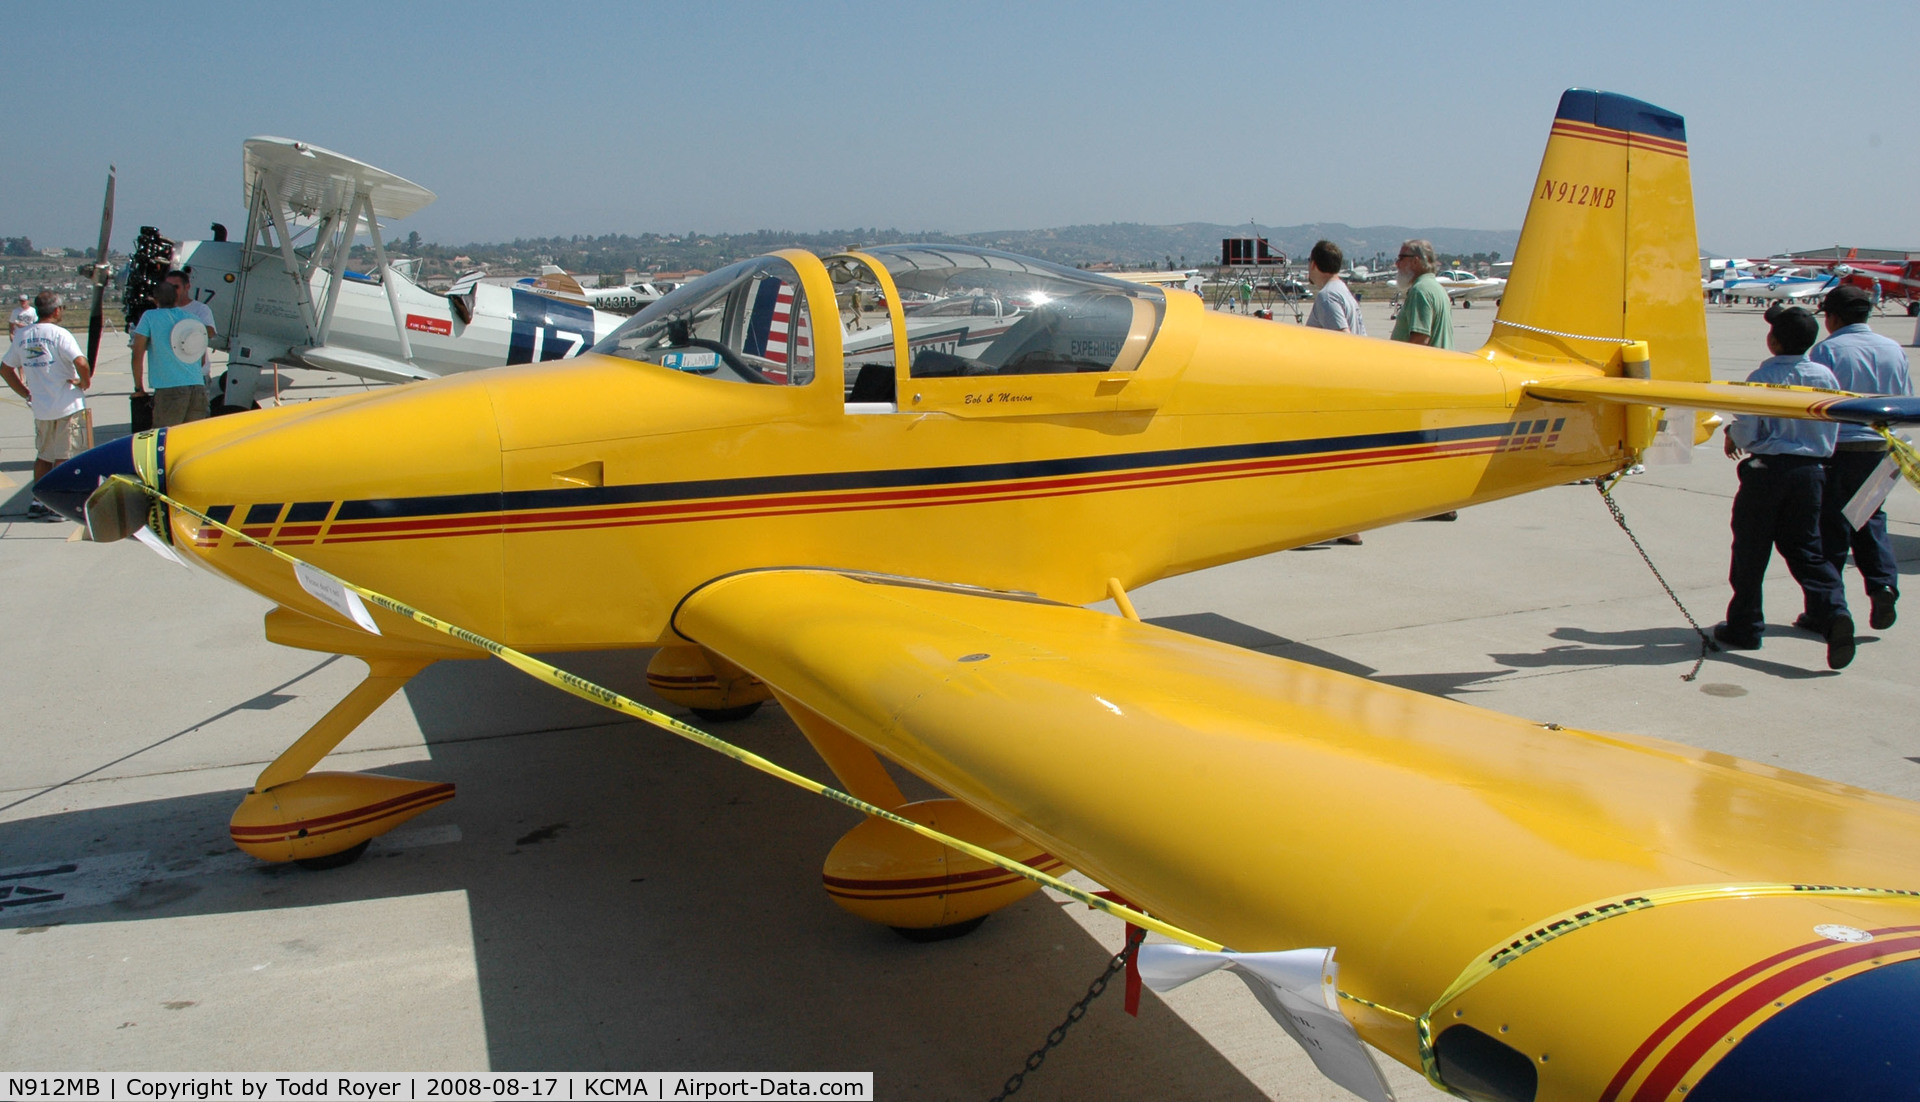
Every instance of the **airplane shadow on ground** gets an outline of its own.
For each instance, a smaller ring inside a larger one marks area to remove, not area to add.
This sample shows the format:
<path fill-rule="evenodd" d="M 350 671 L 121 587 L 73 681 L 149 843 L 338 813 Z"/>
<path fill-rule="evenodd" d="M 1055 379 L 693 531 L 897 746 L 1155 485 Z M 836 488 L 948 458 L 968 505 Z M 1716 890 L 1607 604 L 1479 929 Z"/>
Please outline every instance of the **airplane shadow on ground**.
<path fill-rule="evenodd" d="M 819 865 L 833 842 L 858 820 L 852 812 L 639 723 L 617 718 L 492 662 L 443 662 L 424 672 L 406 691 L 432 756 L 378 771 L 457 783 L 460 796 L 406 826 L 458 825 L 458 843 L 373 849 L 354 865 L 325 872 L 237 861 L 225 829 L 239 790 L 64 812 L 0 823 L 0 851 L 9 867 L 144 850 L 168 876 L 141 883 L 111 903 L 35 916 L 33 906 L 0 908 L 0 929 L 282 911 L 291 931 L 307 922 L 301 909 L 441 892 L 465 893 L 489 1064 L 493 1070 L 874 1070 L 876 1088 L 889 1097 L 974 1098 L 994 1092 L 1102 972 L 1109 954 L 1044 895 L 1036 894 L 997 914 L 969 937 L 921 945 L 842 913 L 821 891 Z M 1149 992 L 1137 1020 L 1124 1016 L 1117 982 L 1032 1078 L 1024 1096 L 1260 1099 L 1266 1096 Z M 790 722 L 773 705 L 719 733 L 815 777 L 828 775 Z M 646 700 L 642 664 L 633 655 L 567 655 L 560 665 Z M 228 711 L 262 707 L 278 690 L 268 687 Z M 1274 1026 L 1272 1044 L 1291 1044 Z"/>
<path fill-rule="evenodd" d="M 1700 635 L 1690 628 L 1658 628 L 1611 632 L 1600 632 L 1565 627 L 1554 630 L 1549 636 L 1568 642 L 1531 654 L 1516 653 L 1491 655 L 1494 659 L 1513 667 L 1542 669 L 1560 666 L 1690 665 L 1701 656 Z M 1804 668 L 1758 657 L 1757 652 L 1722 649 L 1709 652 L 1706 660 L 1738 666 L 1756 673 L 1792 680 L 1833 677 L 1838 671 Z M 1768 632 L 1776 637 L 1797 632 L 1789 625 L 1769 625 Z M 1876 637 L 1863 635 L 1860 642 L 1869 643 Z"/>
<path fill-rule="evenodd" d="M 1374 668 L 1327 650 L 1276 635 L 1216 613 L 1207 612 L 1152 618 L 1146 622 L 1165 628 L 1294 661 L 1432 695 L 1450 696 L 1475 692 L 1475 684 L 1491 681 L 1512 673 L 1512 669 L 1391 675 L 1381 675 Z"/>

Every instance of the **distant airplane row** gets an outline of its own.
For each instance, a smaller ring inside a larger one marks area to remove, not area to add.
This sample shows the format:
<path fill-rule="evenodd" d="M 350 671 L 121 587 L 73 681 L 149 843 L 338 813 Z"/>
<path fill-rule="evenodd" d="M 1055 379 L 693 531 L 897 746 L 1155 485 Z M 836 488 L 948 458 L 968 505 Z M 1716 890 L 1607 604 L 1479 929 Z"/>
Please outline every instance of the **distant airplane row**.
<path fill-rule="evenodd" d="M 1878 299 L 1904 300 L 1908 316 L 1920 315 L 1920 260 L 1880 261 L 1857 259 L 1857 248 L 1844 257 L 1783 256 L 1754 260 L 1738 258 L 1706 259 L 1702 289 L 1726 303 L 1744 300 L 1794 302 L 1811 301 L 1844 284 L 1868 290 Z"/>

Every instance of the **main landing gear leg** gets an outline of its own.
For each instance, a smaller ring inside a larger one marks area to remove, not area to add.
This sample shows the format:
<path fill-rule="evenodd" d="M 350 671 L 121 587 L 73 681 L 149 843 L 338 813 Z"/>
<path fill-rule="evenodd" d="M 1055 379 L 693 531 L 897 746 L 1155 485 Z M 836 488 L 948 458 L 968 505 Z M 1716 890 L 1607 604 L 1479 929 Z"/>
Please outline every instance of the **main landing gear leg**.
<path fill-rule="evenodd" d="M 369 675 L 261 773 L 254 787 L 233 814 L 229 829 L 238 848 L 260 859 L 278 862 L 295 861 L 312 868 L 330 868 L 350 863 L 365 851 L 371 839 L 429 808 L 453 798 L 455 785 L 360 773 L 310 771 L 366 718 L 429 663 L 426 659 L 367 658 Z"/>
<path fill-rule="evenodd" d="M 830 897 L 850 914 L 888 926 L 911 941 L 930 942 L 962 936 L 977 928 L 989 914 L 1033 892 L 1037 883 L 946 847 L 885 820 L 869 817 L 844 835 L 828 853 L 822 881 Z M 1039 869 L 1058 874 L 1067 871 L 1058 859 L 957 799 L 943 798 L 908 803 L 876 753 L 839 725 L 793 699 L 773 693 L 846 790 L 857 798 Z"/>

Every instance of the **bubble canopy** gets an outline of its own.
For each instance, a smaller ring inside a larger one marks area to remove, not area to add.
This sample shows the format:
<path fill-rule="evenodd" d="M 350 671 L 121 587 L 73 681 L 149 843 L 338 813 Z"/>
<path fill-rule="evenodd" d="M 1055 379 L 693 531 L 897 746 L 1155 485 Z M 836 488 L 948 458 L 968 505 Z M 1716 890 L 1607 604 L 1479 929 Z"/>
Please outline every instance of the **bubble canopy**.
<path fill-rule="evenodd" d="M 812 378 L 810 326 L 842 327 L 849 360 L 860 361 L 891 348 L 891 321 L 884 312 L 868 323 L 859 312 L 880 298 L 865 257 L 883 267 L 901 301 L 896 305 L 908 336 L 911 376 L 1016 375 L 1130 371 L 1137 367 L 1164 319 L 1165 299 L 1162 290 L 1011 254 L 968 247 L 912 244 L 883 246 L 823 261 L 849 316 L 843 318 L 840 302 L 809 302 L 793 266 L 776 256 L 741 261 L 686 284 L 643 310 L 596 346 L 594 351 L 735 381 L 802 384 Z"/>
<path fill-rule="evenodd" d="M 862 251 L 883 267 L 901 294 L 914 379 L 953 375 L 1019 375 L 1129 371 L 1138 366 L 1165 316 L 1162 290 L 993 250 L 937 245 L 891 245 Z M 828 259 L 829 270 L 838 283 L 853 279 L 858 264 L 850 257 Z M 955 319 L 962 315 L 972 320 L 962 326 Z M 859 342 L 849 342 L 850 355 Z"/>

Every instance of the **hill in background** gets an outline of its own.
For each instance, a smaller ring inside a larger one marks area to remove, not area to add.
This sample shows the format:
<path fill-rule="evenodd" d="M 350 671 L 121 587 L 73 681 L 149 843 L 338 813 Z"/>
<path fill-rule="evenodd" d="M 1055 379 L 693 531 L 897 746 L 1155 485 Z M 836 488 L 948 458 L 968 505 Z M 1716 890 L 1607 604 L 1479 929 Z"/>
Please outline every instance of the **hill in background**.
<path fill-rule="evenodd" d="M 863 227 L 806 233 L 766 230 L 743 234 L 659 233 L 519 239 L 509 243 L 473 243 L 451 247 L 422 241 L 417 233 L 391 244 L 395 252 L 423 258 L 428 276 L 448 275 L 458 268 L 483 267 L 496 271 L 531 270 L 549 262 L 577 274 L 616 279 L 628 268 L 639 272 L 711 270 L 732 261 L 785 248 L 799 248 L 823 254 L 853 247 L 898 242 L 967 244 L 1029 255 L 1069 266 L 1112 265 L 1125 269 L 1205 266 L 1218 263 L 1221 238 L 1250 236 L 1257 228 L 1250 225 L 1109 223 L 1033 230 L 1009 230 L 962 234 Z M 1256 231 L 1289 257 L 1302 261 L 1314 242 L 1324 237 L 1341 245 L 1352 263 L 1389 266 L 1400 242 L 1413 237 L 1429 238 L 1444 257 L 1510 259 L 1519 232 L 1390 226 L 1353 227 L 1340 224 L 1311 224 L 1285 227 L 1258 227 Z"/>

